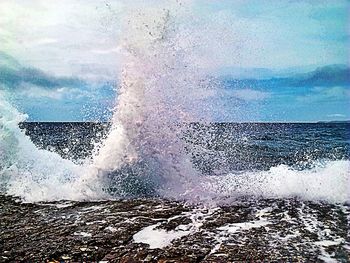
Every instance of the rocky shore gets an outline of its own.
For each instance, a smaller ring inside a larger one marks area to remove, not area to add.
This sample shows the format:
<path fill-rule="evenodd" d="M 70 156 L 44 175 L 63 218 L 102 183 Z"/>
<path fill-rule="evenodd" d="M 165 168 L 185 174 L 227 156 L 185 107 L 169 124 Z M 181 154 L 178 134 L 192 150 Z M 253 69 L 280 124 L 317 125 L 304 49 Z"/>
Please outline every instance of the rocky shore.
<path fill-rule="evenodd" d="M 307 202 L 296 199 L 244 199 L 227 202 L 229 204 L 216 206 L 191 205 L 180 202 L 156 199 L 141 199 L 95 202 L 74 202 L 66 201 L 33 204 L 23 203 L 12 197 L 0 196 L 0 262 L 212 262 L 350 262 L 349 217 L 350 209 L 349 205 L 337 205 L 318 202 Z"/>

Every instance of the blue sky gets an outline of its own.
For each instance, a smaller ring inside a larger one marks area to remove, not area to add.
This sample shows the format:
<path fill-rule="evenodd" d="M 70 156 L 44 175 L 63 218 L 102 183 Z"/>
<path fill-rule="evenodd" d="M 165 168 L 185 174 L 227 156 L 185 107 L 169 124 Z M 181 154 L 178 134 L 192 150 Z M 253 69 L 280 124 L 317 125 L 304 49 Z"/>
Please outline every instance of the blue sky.
<path fill-rule="evenodd" d="M 201 43 L 205 54 L 199 66 L 210 75 L 214 75 L 226 83 L 230 81 L 236 85 L 223 85 L 208 103 L 212 103 L 214 119 L 220 121 L 309 121 L 350 119 L 350 78 L 340 81 L 337 77 L 347 73 L 346 68 L 349 64 L 349 1 L 341 0 L 300 1 L 226 0 L 218 1 L 202 0 L 192 1 L 186 0 L 181 3 L 187 7 L 202 33 L 207 35 L 205 43 Z M 118 88 L 118 73 L 121 67 L 118 44 L 123 36 L 121 24 L 124 14 L 132 8 L 142 10 L 159 6 L 176 6 L 178 1 L 134 1 L 92 0 L 64 0 L 58 1 L 36 0 L 1 0 L 0 8 L 0 89 L 5 89 L 14 103 L 24 112 L 28 114 L 31 121 L 74 121 L 107 119 L 113 106 Z M 288 80 L 278 82 L 261 80 L 271 78 Z M 238 79 L 256 79 L 256 81 L 233 81 Z M 323 67 L 336 64 L 344 66 Z"/>

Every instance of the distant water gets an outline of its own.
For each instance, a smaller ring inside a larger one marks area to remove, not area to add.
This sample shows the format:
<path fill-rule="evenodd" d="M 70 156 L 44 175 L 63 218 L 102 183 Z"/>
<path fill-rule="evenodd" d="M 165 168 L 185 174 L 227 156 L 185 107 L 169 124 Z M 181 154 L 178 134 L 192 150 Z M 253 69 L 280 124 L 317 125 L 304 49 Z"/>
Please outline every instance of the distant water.
<path fill-rule="evenodd" d="M 350 123 L 223 123 L 215 123 L 206 125 L 196 123 L 188 125 L 182 137 L 186 143 L 187 152 L 198 170 L 205 174 L 216 174 L 220 172 L 267 170 L 274 166 L 285 165 L 298 169 L 312 168 L 316 163 L 330 161 L 350 159 Z M 105 138 L 110 127 L 110 123 L 72 123 L 26 122 L 19 125 L 31 139 L 37 147 L 56 152 L 66 159 L 78 162 L 92 155 L 93 148 L 101 139 Z"/>
<path fill-rule="evenodd" d="M 192 123 L 185 126 L 180 137 L 186 150 L 185 155 L 198 173 L 197 182 L 189 184 L 181 181 L 181 177 L 175 177 L 175 185 L 184 185 L 184 196 L 175 194 L 169 197 L 192 199 L 197 196 L 201 199 L 233 198 L 241 196 L 248 196 L 280 198 L 299 197 L 308 200 L 324 200 L 332 202 L 349 202 L 350 142 L 350 128 L 348 123 L 249 123 L 242 124 L 232 123 L 218 123 L 206 124 Z M 59 177 L 51 178 L 51 172 L 45 167 L 34 171 L 42 174 L 40 178 L 26 183 L 26 177 L 15 183 L 13 189 L 20 189 L 19 195 L 25 196 L 26 200 L 57 200 L 66 196 L 70 199 L 106 199 L 118 197 L 137 197 L 159 195 L 167 197 L 174 192 L 172 187 L 162 185 L 163 172 L 167 172 L 150 159 L 142 159 L 130 164 L 126 163 L 119 169 L 88 180 L 72 177 L 63 180 Z M 24 122 L 19 125 L 38 148 L 55 152 L 68 161 L 77 165 L 81 178 L 95 168 L 86 164 L 92 162 L 99 145 L 109 137 L 111 127 L 110 123 L 30 123 Z M 52 191 L 58 183 L 65 192 Z M 163 158 L 171 158 L 173 153 L 162 152 Z M 54 163 L 49 156 L 48 162 L 59 164 L 54 156 Z M 96 190 L 96 184 L 103 192 Z M 110 150 L 111 157 L 116 153 Z M 151 152 L 156 157 L 158 152 Z M 37 186 L 40 191 L 33 191 Z M 86 189 L 92 192 L 87 194 Z M 58 169 L 58 174 L 63 173 Z"/>

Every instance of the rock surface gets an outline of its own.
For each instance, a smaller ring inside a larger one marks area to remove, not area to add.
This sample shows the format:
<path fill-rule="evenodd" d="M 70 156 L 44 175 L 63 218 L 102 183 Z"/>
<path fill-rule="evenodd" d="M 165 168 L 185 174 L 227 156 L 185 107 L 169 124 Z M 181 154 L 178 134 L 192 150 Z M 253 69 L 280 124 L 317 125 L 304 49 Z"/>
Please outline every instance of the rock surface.
<path fill-rule="evenodd" d="M 0 262 L 212 262 L 326 262 L 332 260 L 336 262 L 350 262 L 349 217 L 350 209 L 349 205 L 338 205 L 316 202 L 307 202 L 296 199 L 244 199 L 232 201 L 228 204 L 216 206 L 191 205 L 179 202 L 155 199 L 141 199 L 95 202 L 64 202 L 27 204 L 8 196 L 0 196 Z"/>

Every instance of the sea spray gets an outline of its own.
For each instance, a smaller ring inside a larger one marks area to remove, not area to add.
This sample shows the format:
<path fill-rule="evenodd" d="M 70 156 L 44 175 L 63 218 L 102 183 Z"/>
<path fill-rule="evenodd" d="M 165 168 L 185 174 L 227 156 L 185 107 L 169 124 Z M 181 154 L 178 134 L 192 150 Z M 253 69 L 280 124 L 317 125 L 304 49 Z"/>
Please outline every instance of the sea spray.
<path fill-rule="evenodd" d="M 245 195 L 260 197 L 299 197 L 311 200 L 324 200 L 334 202 L 349 202 L 349 160 L 328 161 L 316 168 L 299 171 L 284 165 L 270 168 L 266 171 L 247 171 L 222 175 L 203 175 L 195 168 L 185 150 L 188 146 L 181 138 L 187 123 L 200 120 L 210 121 L 211 105 L 200 104 L 199 101 L 216 94 L 217 83 L 205 75 L 200 69 L 200 43 L 206 45 L 211 42 L 198 37 L 198 31 L 193 31 L 185 10 L 157 8 L 131 12 L 126 16 L 123 28 L 124 35 L 119 48 L 121 55 L 120 61 L 122 66 L 117 99 L 109 135 L 96 149 L 93 156 L 80 165 L 61 158 L 58 154 L 37 148 L 17 125 L 26 119 L 26 115 L 19 112 L 9 101 L 8 95 L 12 91 L 0 88 L 0 169 L 1 191 L 7 194 L 18 196 L 29 202 L 67 199 L 74 200 L 88 200 L 148 196 L 172 197 L 190 200 L 202 200 L 213 197 L 217 200 Z"/>
<path fill-rule="evenodd" d="M 349 160 L 336 160 L 323 162 L 319 161 L 315 162 L 313 168 L 300 170 L 282 164 L 271 168 L 265 171 L 246 171 L 242 173 L 232 173 L 222 176 L 213 176 L 207 178 L 207 182 L 212 182 L 211 184 L 205 183 L 208 192 L 216 193 L 219 198 L 227 197 L 227 201 L 237 197 L 246 196 L 261 198 L 292 198 L 297 197 L 304 200 L 323 201 L 338 203 L 350 203 L 350 164 Z"/>
<path fill-rule="evenodd" d="M 18 127 L 18 123 L 27 119 L 3 98 L 5 105 L 1 105 L 2 115 L 9 111 L 12 115 L 2 119 L 4 130 L 11 122 L 10 132 L 11 138 L 6 140 L 17 147 L 6 145 L 2 149 L 11 150 L 14 154 L 7 153 L 3 150 L 3 159 L 10 159 L 12 163 L 3 161 L 1 174 L 6 180 L 6 193 L 21 196 L 26 200 L 31 201 L 63 199 L 90 199 L 153 195 L 158 195 L 175 197 L 197 195 L 200 184 L 200 174 L 193 166 L 185 151 L 185 146 L 180 137 L 185 124 L 198 119 L 196 115 L 196 104 L 194 98 L 201 94 L 206 83 L 206 77 L 199 72 L 194 52 L 199 41 L 186 23 L 178 23 L 182 11 L 178 9 L 167 9 L 157 8 L 139 12 L 131 11 L 125 19 L 124 28 L 125 35 L 120 46 L 122 67 L 120 79 L 119 95 L 116 104 L 110 134 L 96 150 L 92 158 L 82 165 L 77 165 L 70 161 L 62 159 L 58 154 L 36 148 L 29 138 Z M 204 110 L 199 109 L 203 115 Z"/>
<path fill-rule="evenodd" d="M 3 89 L 0 93 L 0 172 L 1 190 L 7 194 L 21 197 L 26 201 L 34 201 L 72 199 L 78 200 L 97 197 L 95 193 L 87 194 L 83 186 L 77 187 L 76 182 L 79 177 L 86 171 L 86 167 L 79 166 L 68 160 L 66 160 L 56 153 L 37 148 L 18 126 L 19 122 L 25 121 L 27 116 L 18 112 L 8 101 L 9 96 Z"/>
<path fill-rule="evenodd" d="M 95 171 L 91 165 L 77 165 L 68 160 L 62 159 L 58 154 L 36 148 L 29 138 L 25 136 L 24 132 L 18 128 L 18 122 L 25 120 L 26 116 L 20 113 L 6 100 L 6 96 L 1 91 L 0 104 L 0 149 L 1 165 L 0 170 L 1 192 L 21 197 L 25 201 L 31 202 L 68 199 L 73 200 L 89 200 L 118 198 L 117 192 L 113 196 L 105 192 L 107 184 L 102 184 L 100 178 L 96 175 L 95 180 L 86 180 L 85 175 Z M 213 197 L 220 202 L 225 202 L 241 196 L 253 196 L 257 198 L 286 198 L 297 197 L 307 200 L 321 200 L 338 203 L 349 202 L 350 198 L 349 178 L 350 170 L 350 164 L 347 159 L 333 160 L 314 161 L 312 168 L 297 169 L 286 165 L 279 165 L 264 171 L 250 171 L 232 172 L 226 175 L 202 175 L 197 182 Z M 193 199 L 193 195 L 181 195 L 185 197 Z M 127 196 L 127 189 L 124 189 L 122 195 Z M 133 187 L 137 186 L 134 180 Z M 121 187 L 117 183 L 116 188 Z"/>
<path fill-rule="evenodd" d="M 131 174 L 135 175 L 139 184 L 147 183 L 157 188 L 155 192 L 167 196 L 178 197 L 184 193 L 198 195 L 200 178 L 199 172 L 195 169 L 185 151 L 185 144 L 180 138 L 185 124 L 199 119 L 195 112 L 195 97 L 202 92 L 205 81 L 205 76 L 199 72 L 193 52 L 197 39 L 192 39 L 187 28 L 177 23 L 178 19 L 167 9 L 157 11 L 142 13 L 136 12 L 124 26 L 126 34 L 123 38 L 121 49 L 123 53 L 121 59 L 123 65 L 120 82 L 120 88 L 110 134 L 94 159 L 94 165 L 98 170 L 102 180 L 107 177 L 113 181 L 113 188 L 120 183 L 124 185 L 132 180 Z M 132 193 L 132 189 L 128 188 L 128 193 Z M 126 169 L 127 173 L 119 173 Z M 120 187 L 119 191 L 123 191 L 124 187 Z"/>

